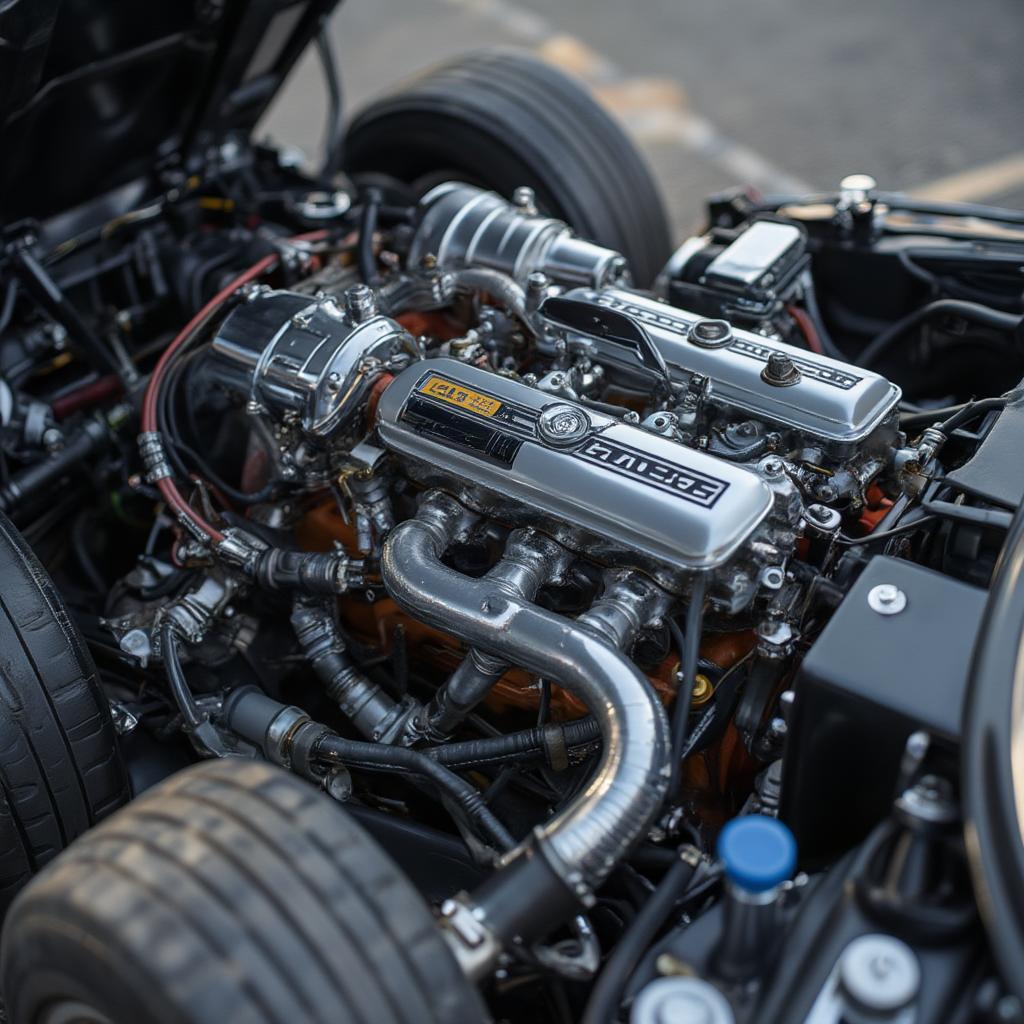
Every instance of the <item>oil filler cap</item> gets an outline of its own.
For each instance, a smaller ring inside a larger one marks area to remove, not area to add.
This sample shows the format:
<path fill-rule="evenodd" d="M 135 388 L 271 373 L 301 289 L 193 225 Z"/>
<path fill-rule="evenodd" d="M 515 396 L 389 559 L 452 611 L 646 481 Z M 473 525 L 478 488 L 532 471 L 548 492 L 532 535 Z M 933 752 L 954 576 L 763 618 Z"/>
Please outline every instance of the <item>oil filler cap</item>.
<path fill-rule="evenodd" d="M 774 888 L 791 877 L 796 865 L 796 842 L 789 828 L 777 819 L 761 815 L 743 815 L 728 822 L 720 833 L 717 845 L 717 853 L 722 862 L 727 879 L 740 889 L 756 893 L 765 892 Z"/>
<path fill-rule="evenodd" d="M 658 979 L 645 986 L 634 1001 L 630 1017 L 630 1024 L 735 1024 L 735 1017 L 729 1003 L 721 993 L 708 982 L 695 977 L 672 977 Z"/>
<path fill-rule="evenodd" d="M 689 338 L 692 343 L 704 348 L 718 348 L 728 345 L 732 340 L 731 326 L 727 321 L 719 319 L 701 319 L 693 324 L 689 332 Z"/>

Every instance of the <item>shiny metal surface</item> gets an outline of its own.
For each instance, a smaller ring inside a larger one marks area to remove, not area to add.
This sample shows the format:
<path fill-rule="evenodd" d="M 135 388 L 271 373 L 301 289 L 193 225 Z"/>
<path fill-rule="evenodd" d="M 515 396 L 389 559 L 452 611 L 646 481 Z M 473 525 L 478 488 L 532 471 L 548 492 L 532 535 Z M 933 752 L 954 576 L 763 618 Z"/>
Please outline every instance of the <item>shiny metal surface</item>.
<path fill-rule="evenodd" d="M 436 359 L 413 366 L 400 373 L 379 400 L 377 425 L 380 439 L 387 448 L 416 462 L 404 467 L 424 483 L 460 488 L 474 484 L 512 504 L 521 519 L 545 526 L 553 520 L 585 529 L 627 557 L 632 552 L 680 570 L 706 569 L 725 563 L 766 517 L 773 503 L 769 486 L 753 472 L 690 449 L 674 441 L 480 369 L 447 359 Z M 573 410 L 592 427 L 572 444 L 552 444 L 538 423 L 548 409 Z M 435 379 L 502 406 L 494 414 L 478 413 L 424 393 Z M 457 424 L 442 436 L 431 418 L 452 416 Z M 493 453 L 514 450 L 504 461 Z M 412 416 L 413 407 L 422 409 L 422 418 Z"/>
<path fill-rule="evenodd" d="M 672 977 L 657 979 L 645 986 L 639 993 L 632 1006 L 630 1014 L 630 1024 L 734 1024 L 735 1018 L 731 1006 L 722 994 L 708 982 L 696 977 Z"/>
<path fill-rule="evenodd" d="M 435 741 L 445 739 L 477 704 L 487 696 L 493 686 L 509 667 L 508 662 L 472 646 L 446 683 L 438 688 L 422 716 L 411 721 L 412 737 L 426 736 Z M 570 559 L 569 553 L 549 538 L 531 529 L 515 530 L 509 535 L 503 556 L 499 562 L 485 574 L 484 579 L 494 587 L 522 600 L 532 601 L 543 584 L 560 580 Z"/>
<path fill-rule="evenodd" d="M 420 223 L 410 249 L 408 264 L 415 267 L 432 256 L 445 271 L 470 266 L 493 269 L 509 275 L 525 288 L 531 272 L 542 271 L 553 281 L 568 285 L 603 286 L 614 281 L 628 283 L 627 263 L 619 253 L 576 237 L 564 222 L 536 215 L 531 203 L 512 204 L 496 194 L 465 184 L 450 182 L 435 187 L 421 201 Z"/>
<path fill-rule="evenodd" d="M 418 358 L 414 340 L 395 320 L 369 312 L 365 295 L 362 306 L 352 300 L 347 311 L 331 298 L 311 299 L 309 295 L 280 291 L 257 293 L 226 318 L 211 345 L 211 369 L 222 382 L 277 418 L 297 417 L 304 433 L 325 439 L 344 431 L 359 414 L 361 401 L 374 378 L 371 372 L 399 352 Z"/>
<path fill-rule="evenodd" d="M 902 391 L 880 375 L 734 327 L 728 343 L 711 346 L 691 336 L 701 317 L 645 296 L 618 288 L 598 290 L 576 289 L 565 297 L 593 305 L 597 316 L 603 308 L 629 316 L 643 326 L 675 379 L 684 384 L 694 372 L 711 380 L 710 404 L 748 412 L 774 425 L 793 428 L 810 436 L 845 446 L 863 441 L 882 424 L 891 420 L 895 433 L 895 410 Z M 650 378 L 633 349 L 605 337 L 558 327 L 573 351 L 580 351 L 637 379 Z M 799 379 L 784 386 L 767 382 L 762 375 L 772 356 L 785 356 L 799 371 Z"/>
<path fill-rule="evenodd" d="M 467 511 L 445 493 L 431 492 L 424 501 L 417 516 L 398 525 L 384 544 L 381 572 L 388 594 L 405 610 L 422 621 L 562 685 L 581 699 L 599 722 L 603 739 L 601 759 L 586 789 L 567 807 L 535 832 L 535 840 L 567 886 L 582 897 L 601 882 L 656 817 L 669 783 L 669 739 L 667 718 L 646 679 L 626 656 L 587 628 L 498 587 L 486 579 L 472 579 L 443 565 L 441 557 L 467 520 Z"/>

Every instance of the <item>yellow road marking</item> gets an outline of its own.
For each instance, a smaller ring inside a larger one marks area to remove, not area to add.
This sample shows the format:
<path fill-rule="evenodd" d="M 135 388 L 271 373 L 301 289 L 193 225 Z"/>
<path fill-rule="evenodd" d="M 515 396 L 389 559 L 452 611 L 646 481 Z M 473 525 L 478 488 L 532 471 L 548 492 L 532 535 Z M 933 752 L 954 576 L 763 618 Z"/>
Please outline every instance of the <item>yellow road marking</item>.
<path fill-rule="evenodd" d="M 546 61 L 590 82 L 594 82 L 614 77 L 615 69 L 608 60 L 575 36 L 559 33 L 549 37 L 536 46 L 536 53 Z"/>
<path fill-rule="evenodd" d="M 665 78 L 628 78 L 595 86 L 592 91 L 605 107 L 620 115 L 648 114 L 667 112 L 678 112 L 688 109 L 688 101 L 685 91 L 679 83 L 674 80 Z"/>
<path fill-rule="evenodd" d="M 1024 186 L 1024 151 L 942 178 L 910 190 L 910 194 L 918 198 L 937 202 L 978 201 L 994 196 L 1011 189 Z"/>

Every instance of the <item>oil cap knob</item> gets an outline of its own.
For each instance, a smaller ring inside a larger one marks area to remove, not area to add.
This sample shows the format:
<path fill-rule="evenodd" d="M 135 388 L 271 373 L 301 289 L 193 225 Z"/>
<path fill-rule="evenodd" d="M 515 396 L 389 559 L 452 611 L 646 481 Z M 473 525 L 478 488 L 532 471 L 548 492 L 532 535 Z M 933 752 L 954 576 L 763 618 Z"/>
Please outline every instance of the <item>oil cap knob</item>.
<path fill-rule="evenodd" d="M 655 980 L 644 987 L 634 1001 L 630 1016 L 630 1024 L 735 1024 L 735 1017 L 729 1003 L 718 989 L 702 979 L 691 977 L 674 977 Z"/>
<path fill-rule="evenodd" d="M 769 356 L 766 365 L 761 374 L 761 379 L 772 386 L 783 387 L 790 386 L 797 383 L 801 378 L 800 370 L 789 356 L 781 352 L 772 352 Z"/>
<path fill-rule="evenodd" d="M 732 340 L 732 332 L 730 324 L 726 321 L 721 319 L 701 319 L 693 324 L 689 332 L 689 338 L 692 343 L 704 348 L 718 348 L 729 344 Z"/>
<path fill-rule="evenodd" d="M 906 943 L 889 935 L 881 934 L 868 934 L 853 940 L 842 953 L 839 962 L 839 978 L 842 992 L 855 1009 L 869 1014 L 878 1015 L 877 1019 L 889 1019 L 889 1015 L 907 1006 L 919 992 L 921 977 L 920 966 L 916 955 Z"/>
<path fill-rule="evenodd" d="M 722 863 L 726 877 L 735 887 L 750 893 L 765 893 L 791 878 L 796 865 L 797 848 L 795 839 L 787 826 L 776 819 L 762 815 L 743 815 L 728 822 L 720 833 L 716 850 Z"/>

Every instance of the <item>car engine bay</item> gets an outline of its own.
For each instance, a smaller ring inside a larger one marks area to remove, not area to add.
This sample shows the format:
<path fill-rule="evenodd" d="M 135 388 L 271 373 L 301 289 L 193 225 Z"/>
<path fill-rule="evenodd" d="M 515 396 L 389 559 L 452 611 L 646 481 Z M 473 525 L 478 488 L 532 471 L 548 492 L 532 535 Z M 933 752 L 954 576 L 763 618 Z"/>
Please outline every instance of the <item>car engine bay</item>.
<path fill-rule="evenodd" d="M 436 935 L 499 1021 L 1007 1022 L 1020 978 L 1012 978 L 964 839 L 968 732 L 977 641 L 1005 583 L 1024 496 L 1023 215 L 1010 210 L 934 205 L 881 191 L 867 175 L 851 175 L 831 194 L 771 197 L 736 189 L 709 199 L 706 226 L 648 276 L 625 254 L 573 230 L 528 183 L 507 194 L 456 179 L 414 188 L 383 173 L 316 180 L 242 134 L 210 146 L 199 165 L 163 171 L 160 189 L 108 216 L 93 202 L 68 215 L 6 221 L 0 275 L 0 508 L 45 568 L 90 656 L 134 796 L 193 763 L 216 761 L 222 778 L 268 761 L 363 826 L 433 907 Z M 444 1020 L 480 1019 L 471 1003 Z"/>

